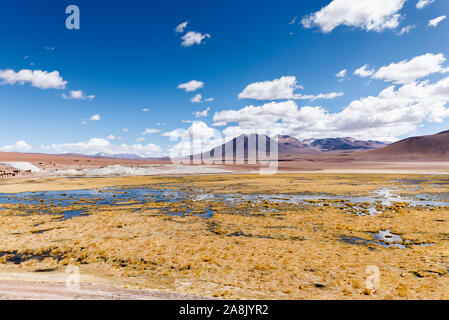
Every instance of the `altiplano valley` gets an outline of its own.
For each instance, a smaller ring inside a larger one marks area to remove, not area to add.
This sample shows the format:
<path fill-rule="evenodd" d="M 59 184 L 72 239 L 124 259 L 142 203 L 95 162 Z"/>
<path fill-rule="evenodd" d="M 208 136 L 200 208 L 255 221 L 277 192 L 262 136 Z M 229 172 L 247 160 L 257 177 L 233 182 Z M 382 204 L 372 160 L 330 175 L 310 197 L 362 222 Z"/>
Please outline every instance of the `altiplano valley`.
<path fill-rule="evenodd" d="M 300 166 L 311 161 L 306 153 L 305 159 L 286 157 L 288 165 L 281 163 L 278 174 L 263 176 L 250 172 L 255 169 L 248 165 L 215 165 L 214 170 L 228 169 L 225 173 L 201 173 L 202 166 L 183 166 L 196 168 L 191 173 L 177 172 L 181 166 L 160 162 L 69 156 L 46 156 L 45 163 L 55 163 L 57 170 L 84 170 L 80 163 L 89 159 L 88 169 L 94 170 L 126 166 L 138 168 L 168 167 L 169 174 L 147 172 L 146 176 L 127 176 L 125 172 L 113 172 L 100 178 L 87 175 L 57 175 L 58 171 L 42 171 L 33 175 L 3 180 L 0 185 L 1 268 L 5 281 L 12 277 L 28 281 L 60 279 L 69 265 L 79 267 L 82 284 L 103 286 L 102 291 L 114 286 L 147 292 L 153 290 L 179 297 L 204 297 L 234 299 L 447 299 L 448 271 L 449 183 L 447 177 L 449 170 L 443 166 L 431 174 L 420 172 L 419 164 L 409 160 L 397 164 L 394 174 L 385 170 L 391 163 L 373 162 L 357 168 L 363 173 L 345 172 L 344 167 L 354 169 L 354 159 L 364 159 L 384 150 L 356 152 L 346 150 L 313 156 L 315 169 Z M 382 278 L 382 286 L 366 289 L 366 268 L 375 265 Z M 9 160 L 32 160 L 37 155 L 9 154 Z M 38 286 L 44 295 L 55 294 L 50 288 L 53 281 Z M 404 141 L 386 148 L 400 148 Z M 385 172 L 369 173 L 369 167 Z M 15 291 L 5 295 L 14 298 Z"/>
<path fill-rule="evenodd" d="M 248 0 L 209 1 L 154 0 L 78 1 L 70 4 L 51 0 L 0 0 L 0 234 L 0 300 L 144 300 L 145 316 L 161 313 L 167 318 L 288 318 L 287 314 L 305 314 L 306 307 L 327 309 L 324 301 L 385 300 L 449 300 L 449 41 L 449 1 L 439 0 Z M 129 314 L 129 309 L 114 302 L 108 310 Z M 29 311 L 35 316 L 35 308 L 19 308 L 12 303 L 15 312 Z M 318 307 L 306 300 L 321 300 Z M 58 316 L 79 308 L 67 308 Z"/>

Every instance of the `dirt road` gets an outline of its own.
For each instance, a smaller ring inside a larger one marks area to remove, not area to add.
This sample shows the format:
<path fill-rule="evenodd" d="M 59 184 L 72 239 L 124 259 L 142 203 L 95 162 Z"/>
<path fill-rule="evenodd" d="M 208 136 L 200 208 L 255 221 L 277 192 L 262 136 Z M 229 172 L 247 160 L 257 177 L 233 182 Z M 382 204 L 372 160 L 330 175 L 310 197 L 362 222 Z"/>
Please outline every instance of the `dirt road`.
<path fill-rule="evenodd" d="M 16 280 L 0 280 L 0 300 L 20 300 L 24 299 L 29 300 L 201 300 L 202 298 L 193 296 L 189 296 L 175 293 L 167 293 L 158 291 L 142 290 L 135 290 L 116 288 L 104 285 L 81 284 L 79 288 L 67 288 L 65 283 L 38 282 L 34 281 Z"/>

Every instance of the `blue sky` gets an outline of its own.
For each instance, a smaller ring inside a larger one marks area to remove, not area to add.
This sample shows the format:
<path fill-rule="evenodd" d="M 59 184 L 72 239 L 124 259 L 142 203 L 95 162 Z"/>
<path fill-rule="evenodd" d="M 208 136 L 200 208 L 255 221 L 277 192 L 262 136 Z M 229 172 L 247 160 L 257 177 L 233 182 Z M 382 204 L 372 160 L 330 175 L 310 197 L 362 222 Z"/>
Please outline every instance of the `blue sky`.
<path fill-rule="evenodd" d="M 183 148 L 175 142 L 188 132 L 199 132 L 212 146 L 219 135 L 228 137 L 248 132 L 291 134 L 301 139 L 344 136 L 390 140 L 416 135 L 429 134 L 449 129 L 449 112 L 445 107 L 449 100 L 448 71 L 449 44 L 447 40 L 449 21 L 442 18 L 429 25 L 430 20 L 448 15 L 449 3 L 443 0 L 421 1 L 421 7 L 417 8 L 418 0 L 335 0 L 225 1 L 101 1 L 5 0 L 0 3 L 0 108 L 3 120 L 0 129 L 0 150 L 56 153 L 81 152 L 137 153 L 143 156 L 164 156 L 174 147 Z M 65 25 L 67 6 L 74 4 L 80 8 L 80 30 L 68 30 Z M 202 87 L 190 92 L 178 87 L 193 80 L 203 83 Z M 189 22 L 180 33 L 174 29 L 183 22 Z M 182 44 L 188 35 L 197 43 Z M 190 102 L 199 93 L 202 102 Z M 345 69 L 344 78 L 335 75 Z M 356 71 L 366 64 L 365 73 Z"/>

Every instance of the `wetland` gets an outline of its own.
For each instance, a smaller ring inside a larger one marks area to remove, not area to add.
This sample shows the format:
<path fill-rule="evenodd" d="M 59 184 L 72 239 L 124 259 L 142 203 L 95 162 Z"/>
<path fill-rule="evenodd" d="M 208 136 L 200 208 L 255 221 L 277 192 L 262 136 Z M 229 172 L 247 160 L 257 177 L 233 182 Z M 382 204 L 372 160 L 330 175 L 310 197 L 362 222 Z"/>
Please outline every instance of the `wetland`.
<path fill-rule="evenodd" d="M 153 177 L 81 178 L 40 178 L 25 180 L 5 181 L 0 184 L 0 269 L 2 273 L 64 273 L 66 266 L 78 266 L 82 274 L 117 286 L 227 299 L 449 299 L 449 181 L 445 175 L 295 174 L 265 176 L 245 174 Z M 380 269 L 379 287 L 371 290 L 366 288 L 367 270 L 371 265 Z"/>

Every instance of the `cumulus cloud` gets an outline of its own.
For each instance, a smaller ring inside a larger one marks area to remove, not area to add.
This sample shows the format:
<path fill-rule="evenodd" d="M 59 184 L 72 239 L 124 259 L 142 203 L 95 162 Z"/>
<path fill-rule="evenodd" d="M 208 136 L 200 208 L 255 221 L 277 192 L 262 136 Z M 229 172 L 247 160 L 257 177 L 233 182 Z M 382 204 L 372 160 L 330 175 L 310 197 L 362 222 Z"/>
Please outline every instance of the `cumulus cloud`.
<path fill-rule="evenodd" d="M 117 138 L 112 134 L 107 137 L 105 138 L 108 140 L 114 140 Z"/>
<path fill-rule="evenodd" d="M 0 150 L 8 152 L 24 152 L 28 151 L 32 149 L 25 141 L 21 140 L 19 141 L 18 141 L 12 145 L 6 145 L 2 147 L 0 147 Z"/>
<path fill-rule="evenodd" d="M 88 119 L 91 121 L 97 121 L 101 120 L 101 116 L 98 114 L 96 114 L 92 116 Z"/>
<path fill-rule="evenodd" d="M 65 99 L 84 100 L 92 100 L 96 97 L 93 95 L 85 95 L 83 91 L 79 90 L 71 90 L 68 95 L 64 94 L 62 94 L 62 97 Z"/>
<path fill-rule="evenodd" d="M 214 136 L 215 134 L 214 129 L 209 127 L 207 124 L 201 121 L 193 121 L 191 125 L 188 129 L 178 129 L 171 131 L 163 133 L 162 136 L 167 137 L 169 137 L 173 139 L 177 139 L 181 137 L 187 138 L 192 137 L 200 137 L 210 138 Z"/>
<path fill-rule="evenodd" d="M 45 145 L 41 145 L 41 148 L 49 152 L 62 153 L 77 153 L 89 155 L 93 155 L 98 153 L 119 154 L 135 154 L 144 157 L 149 157 L 158 156 L 162 151 L 161 147 L 154 144 L 150 144 L 146 145 L 138 144 L 129 145 L 127 144 L 115 145 L 106 139 L 98 138 L 93 138 L 87 141 L 72 143 Z"/>
<path fill-rule="evenodd" d="M 351 27 L 357 27 L 369 31 L 373 31 L 380 32 L 386 29 L 395 29 L 399 24 L 401 14 L 398 13 L 403 7 L 405 0 L 359 0 L 355 1 L 351 0 L 334 0 L 318 11 L 310 15 L 303 18 L 301 22 L 305 28 L 309 28 L 316 27 L 320 28 L 323 33 L 329 33 L 339 26 L 343 25 Z"/>
<path fill-rule="evenodd" d="M 141 134 L 143 135 L 147 135 L 151 134 L 158 133 L 161 131 L 160 129 L 148 128 Z"/>
<path fill-rule="evenodd" d="M 199 32 L 191 31 L 189 31 L 183 36 L 182 37 L 183 42 L 182 40 L 181 46 L 186 47 L 190 47 L 196 44 L 199 45 L 200 45 L 203 40 L 207 38 L 209 39 L 211 38 L 210 34 L 203 34 Z"/>
<path fill-rule="evenodd" d="M 299 107 L 294 101 L 272 102 L 259 106 L 250 105 L 238 110 L 227 110 L 216 113 L 213 118 L 217 127 L 237 123 L 224 129 L 223 133 L 227 136 L 252 133 L 259 128 L 267 128 L 267 130 L 275 130 L 282 134 L 289 134 L 302 139 L 349 136 L 361 139 L 375 139 L 385 141 L 396 141 L 397 137 L 411 132 L 424 122 L 440 122 L 449 117 L 449 109 L 445 107 L 449 101 L 449 77 L 434 83 L 427 81 L 409 83 L 398 87 L 393 85 L 383 90 L 376 96 L 365 97 L 354 101 L 337 113 L 331 113 L 324 108 L 307 106 Z"/>
<path fill-rule="evenodd" d="M 151 111 L 147 108 L 144 108 L 143 107 L 142 112 L 148 112 Z"/>
<path fill-rule="evenodd" d="M 189 81 L 189 82 L 178 85 L 177 89 L 182 89 L 186 91 L 187 92 L 191 92 L 195 91 L 204 87 L 204 82 L 195 80 L 194 80 Z"/>
<path fill-rule="evenodd" d="M 422 9 L 427 6 L 434 2 L 434 0 L 419 0 L 416 5 L 417 10 L 418 9 Z"/>
<path fill-rule="evenodd" d="M 442 67 L 446 60 L 443 54 L 432 54 L 428 53 L 420 56 L 415 57 L 409 60 L 404 60 L 397 63 L 391 63 L 390 65 L 382 67 L 376 71 L 373 69 L 368 69 L 368 64 L 355 71 L 354 74 L 364 77 L 368 77 L 370 76 L 374 79 L 383 80 L 387 82 L 392 82 L 396 84 L 403 84 L 410 83 L 428 76 L 435 73 L 445 73 L 449 72 L 449 68 Z"/>
<path fill-rule="evenodd" d="M 298 85 L 297 82 L 296 77 L 292 76 L 284 76 L 280 78 L 270 81 L 256 82 L 249 85 L 238 95 L 239 99 L 271 100 L 289 99 L 293 99 L 299 95 L 294 92 L 297 89 L 303 89 L 303 87 Z"/>
<path fill-rule="evenodd" d="M 162 134 L 166 137 L 170 137 L 171 142 L 175 142 L 169 147 L 170 157 L 175 158 L 195 154 L 197 154 L 208 151 L 219 145 L 224 143 L 225 139 L 220 131 L 210 127 L 205 123 L 201 121 L 193 121 L 188 129 L 178 129 Z"/>
<path fill-rule="evenodd" d="M 208 108 L 204 109 L 206 110 L 194 112 L 195 117 L 198 118 L 203 117 L 207 117 L 208 115 L 208 113 L 210 110 L 209 106 Z"/>
<path fill-rule="evenodd" d="M 7 70 L 0 70 L 0 84 L 5 84 L 12 85 L 16 84 L 25 85 L 23 84 L 28 83 L 35 87 L 41 89 L 65 89 L 67 82 L 60 75 L 58 71 L 49 72 L 40 70 L 30 70 L 24 69 L 17 72 L 8 68 Z"/>
<path fill-rule="evenodd" d="M 185 22 L 184 22 L 180 24 L 175 28 L 175 32 L 178 33 L 183 33 L 189 22 L 187 21 Z"/>
<path fill-rule="evenodd" d="M 434 19 L 429 20 L 428 26 L 431 27 L 437 27 L 439 24 L 441 22 L 447 18 L 446 16 L 440 16 Z"/>
<path fill-rule="evenodd" d="M 305 95 L 294 92 L 298 89 L 303 89 L 303 87 L 297 84 L 296 76 L 284 76 L 283 77 L 270 81 L 256 82 L 249 85 L 238 95 L 239 99 L 271 100 L 283 100 L 290 99 L 294 100 L 301 99 L 305 100 L 328 99 L 332 99 L 343 95 L 343 93 L 332 92 L 332 93 L 313 95 Z"/>

